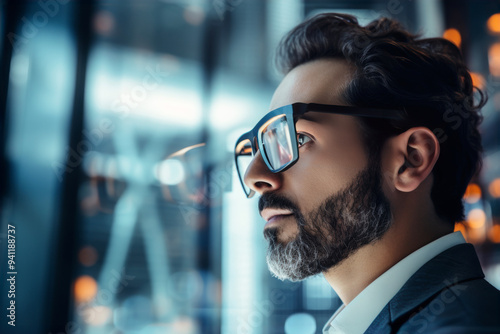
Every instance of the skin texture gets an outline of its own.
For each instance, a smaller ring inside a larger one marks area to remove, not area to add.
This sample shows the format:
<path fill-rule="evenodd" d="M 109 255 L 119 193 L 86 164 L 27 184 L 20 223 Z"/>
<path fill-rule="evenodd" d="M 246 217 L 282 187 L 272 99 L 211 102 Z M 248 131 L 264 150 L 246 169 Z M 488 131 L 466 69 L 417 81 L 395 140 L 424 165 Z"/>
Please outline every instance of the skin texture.
<path fill-rule="evenodd" d="M 388 140 L 383 146 L 379 163 L 380 182 L 384 195 L 389 202 L 392 219 L 389 229 L 377 241 L 361 246 L 341 262 L 323 270 L 324 276 L 346 305 L 368 285 L 389 268 L 414 251 L 428 243 L 452 231 L 448 224 L 437 217 L 430 196 L 430 192 L 433 180 L 432 169 L 439 156 L 439 144 L 434 134 L 428 128 L 418 127 L 409 130 Z M 284 197 L 295 205 L 303 216 L 313 216 L 315 211 L 330 197 L 340 193 L 353 184 L 360 173 L 370 167 L 368 155 L 362 139 L 360 128 L 355 118 L 350 116 L 310 112 L 296 124 L 297 132 L 305 133 L 312 139 L 299 148 L 299 161 L 283 173 L 270 173 L 258 152 L 245 175 L 245 183 L 261 195 L 268 193 Z M 320 59 L 298 66 L 287 74 L 275 92 L 269 110 L 296 102 L 346 105 L 340 94 L 352 78 L 354 68 L 343 60 L 337 59 Z M 292 214 L 265 225 L 266 230 L 274 229 L 276 233 L 275 242 L 285 245 L 296 239 L 299 233 L 299 223 Z M 314 224 L 314 220 L 307 223 Z"/>

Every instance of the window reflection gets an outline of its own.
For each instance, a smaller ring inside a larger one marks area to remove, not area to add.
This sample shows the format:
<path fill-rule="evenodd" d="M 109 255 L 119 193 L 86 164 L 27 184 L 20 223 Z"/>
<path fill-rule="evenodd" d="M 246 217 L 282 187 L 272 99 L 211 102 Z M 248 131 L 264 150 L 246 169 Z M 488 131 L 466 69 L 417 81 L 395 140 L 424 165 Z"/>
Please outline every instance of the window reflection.
<path fill-rule="evenodd" d="M 97 260 L 92 266 L 84 265 L 77 270 L 82 274 L 75 282 L 75 297 L 75 317 L 88 334 L 118 329 L 124 332 L 161 328 L 181 333 L 199 333 L 205 325 L 200 322 L 199 304 L 215 307 L 213 299 L 203 293 L 214 276 L 198 266 L 197 242 L 199 230 L 179 212 L 179 205 L 203 205 L 203 144 L 184 146 L 200 136 L 201 119 L 202 73 L 201 64 L 167 55 L 121 48 L 100 42 L 94 46 L 89 59 L 86 124 L 83 133 L 87 144 L 90 148 L 84 158 L 84 170 L 87 179 L 81 187 L 80 207 L 83 217 L 80 251 L 88 264 L 93 254 L 89 249 L 95 249 Z M 105 16 L 98 16 L 100 30 L 110 23 Z M 194 220 L 203 220 L 203 210 L 195 213 Z M 208 317 L 208 327 L 216 321 L 213 317 Z"/>

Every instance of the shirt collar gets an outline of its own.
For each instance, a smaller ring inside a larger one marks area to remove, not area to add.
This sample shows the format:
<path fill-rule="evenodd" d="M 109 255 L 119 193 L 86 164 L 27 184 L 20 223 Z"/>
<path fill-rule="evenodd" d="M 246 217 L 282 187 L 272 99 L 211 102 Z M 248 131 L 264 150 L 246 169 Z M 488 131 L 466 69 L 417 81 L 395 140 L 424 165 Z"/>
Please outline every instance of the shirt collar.
<path fill-rule="evenodd" d="M 400 261 L 376 279 L 356 296 L 348 305 L 342 305 L 334 314 L 326 324 L 323 329 L 323 333 L 361 333 L 365 332 L 373 321 L 386 305 L 396 294 L 411 276 L 424 264 L 442 252 L 454 246 L 466 242 L 461 233 L 458 231 L 446 235 L 426 245 L 415 251 Z"/>

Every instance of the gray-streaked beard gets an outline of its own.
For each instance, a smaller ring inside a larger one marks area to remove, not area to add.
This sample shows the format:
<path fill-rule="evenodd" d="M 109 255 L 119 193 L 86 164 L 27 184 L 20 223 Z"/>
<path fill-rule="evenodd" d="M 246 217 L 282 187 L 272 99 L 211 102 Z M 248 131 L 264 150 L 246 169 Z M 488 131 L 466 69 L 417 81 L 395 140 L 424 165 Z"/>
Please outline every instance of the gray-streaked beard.
<path fill-rule="evenodd" d="M 269 269 L 274 276 L 281 280 L 299 281 L 322 272 L 337 265 L 358 249 L 381 238 L 391 225 L 392 219 L 390 205 L 381 188 L 381 181 L 379 169 L 372 166 L 360 172 L 351 184 L 342 191 L 329 197 L 316 209 L 305 217 L 301 214 L 296 205 L 286 198 L 272 193 L 264 194 L 261 198 L 260 208 L 268 205 L 273 207 L 286 208 L 293 211 L 300 231 L 294 239 L 285 243 L 278 241 L 279 227 L 264 229 L 264 235 L 269 243 L 268 251 L 266 257 Z"/>

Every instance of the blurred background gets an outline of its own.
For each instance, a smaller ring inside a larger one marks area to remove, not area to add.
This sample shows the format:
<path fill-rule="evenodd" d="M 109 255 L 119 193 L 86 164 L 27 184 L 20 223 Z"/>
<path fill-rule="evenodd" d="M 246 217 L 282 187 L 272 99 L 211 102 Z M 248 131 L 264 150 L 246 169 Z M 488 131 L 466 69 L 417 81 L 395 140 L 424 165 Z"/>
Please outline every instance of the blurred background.
<path fill-rule="evenodd" d="M 277 43 L 286 32 L 307 17 L 326 10 L 354 14 L 364 24 L 381 16 L 394 17 L 422 36 L 443 36 L 460 46 L 476 84 L 489 94 L 482 126 L 485 151 L 484 169 L 469 186 L 465 199 L 468 219 L 456 226 L 477 249 L 488 281 L 500 289 L 500 1 L 428 0 L 361 0 L 357 1 L 253 0 L 38 0 L 2 0 L 0 10 L 0 67 L 0 197 L 1 212 L 0 249 L 2 290 L 0 294 L 0 333 L 187 333 L 320 333 L 323 325 L 341 302 L 321 275 L 299 283 L 284 283 L 270 277 L 265 260 L 266 244 L 262 236 L 263 222 L 257 211 L 257 198 L 246 200 L 234 171 L 231 154 L 235 139 L 265 114 L 272 94 L 281 77 L 274 69 L 272 59 Z M 16 328 L 7 324 L 6 315 L 10 300 L 6 280 L 10 271 L 17 271 L 15 288 Z M 15 258 L 7 253 L 7 230 L 16 229 Z"/>

